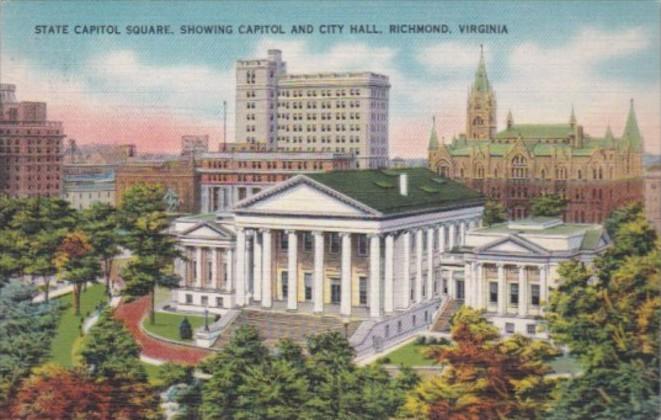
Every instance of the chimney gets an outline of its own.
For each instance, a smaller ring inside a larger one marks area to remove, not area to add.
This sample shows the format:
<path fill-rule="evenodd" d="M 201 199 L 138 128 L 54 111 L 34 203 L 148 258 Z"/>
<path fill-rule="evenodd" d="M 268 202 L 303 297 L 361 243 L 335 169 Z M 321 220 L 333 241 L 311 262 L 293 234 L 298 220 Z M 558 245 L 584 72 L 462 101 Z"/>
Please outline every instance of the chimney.
<path fill-rule="evenodd" d="M 399 175 L 399 185 L 400 195 L 405 196 L 409 195 L 408 194 L 408 177 L 406 173 L 403 173 Z"/>

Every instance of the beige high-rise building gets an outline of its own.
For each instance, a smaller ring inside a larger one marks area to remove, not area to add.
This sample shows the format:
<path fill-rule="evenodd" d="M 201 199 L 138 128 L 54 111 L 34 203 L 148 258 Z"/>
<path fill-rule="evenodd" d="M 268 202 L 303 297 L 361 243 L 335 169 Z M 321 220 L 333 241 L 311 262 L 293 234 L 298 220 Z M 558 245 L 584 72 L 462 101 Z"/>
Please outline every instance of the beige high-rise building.
<path fill-rule="evenodd" d="M 361 168 L 386 167 L 388 160 L 388 116 L 390 83 L 387 76 L 369 72 L 323 73 L 309 74 L 287 74 L 286 65 L 279 50 L 269 50 L 266 59 L 238 60 L 236 70 L 236 114 L 235 129 L 237 142 L 256 143 L 266 143 L 283 151 L 350 153 L 355 154 L 357 165 Z"/>

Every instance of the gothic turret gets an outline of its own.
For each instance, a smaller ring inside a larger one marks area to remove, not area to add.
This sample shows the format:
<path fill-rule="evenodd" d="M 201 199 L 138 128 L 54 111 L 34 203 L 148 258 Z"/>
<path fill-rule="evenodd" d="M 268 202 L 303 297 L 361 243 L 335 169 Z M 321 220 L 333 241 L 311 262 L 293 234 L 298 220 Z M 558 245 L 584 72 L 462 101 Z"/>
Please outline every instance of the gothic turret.
<path fill-rule="evenodd" d="M 438 138 L 435 126 L 435 116 L 433 116 L 432 119 L 432 127 L 429 140 L 428 146 L 428 150 L 434 150 L 438 149 L 439 145 Z"/>
<path fill-rule="evenodd" d="M 632 98 L 630 101 L 630 106 L 624 131 L 622 136 L 623 140 L 627 141 L 631 146 L 633 150 L 640 150 L 642 143 L 642 138 L 637 122 L 634 106 L 634 101 Z"/>
<path fill-rule="evenodd" d="M 514 122 L 511 110 L 508 111 L 508 112 L 506 124 L 508 130 L 513 128 Z"/>
<path fill-rule="evenodd" d="M 481 45 L 480 60 L 475 75 L 474 81 L 470 89 L 468 97 L 467 108 L 466 135 L 468 139 L 489 139 L 494 137 L 496 132 L 496 98 L 488 79 L 482 46 Z"/>
<path fill-rule="evenodd" d="M 574 106 L 572 105 L 570 118 L 569 122 L 570 126 L 572 129 L 575 128 L 576 124 L 576 119 L 574 110 Z"/>

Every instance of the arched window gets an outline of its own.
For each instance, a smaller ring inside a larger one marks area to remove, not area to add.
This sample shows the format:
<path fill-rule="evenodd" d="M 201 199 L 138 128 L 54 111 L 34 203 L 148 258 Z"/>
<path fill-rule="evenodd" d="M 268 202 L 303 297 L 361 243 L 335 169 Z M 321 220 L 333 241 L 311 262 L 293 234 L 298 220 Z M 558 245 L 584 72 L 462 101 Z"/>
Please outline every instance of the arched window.
<path fill-rule="evenodd" d="M 541 179 L 545 179 L 545 176 L 546 174 L 544 169 L 542 169 L 541 172 Z"/>
<path fill-rule="evenodd" d="M 450 165 L 448 161 L 446 160 L 441 160 L 437 166 L 437 173 L 444 177 L 449 177 L 451 172 L 450 171 Z"/>
<path fill-rule="evenodd" d="M 483 166 L 478 164 L 475 168 L 475 174 L 476 178 L 481 179 L 485 178 L 484 177 L 484 168 Z"/>
<path fill-rule="evenodd" d="M 583 171 L 579 170 L 577 172 L 577 177 L 580 181 L 582 178 L 582 172 Z"/>
<path fill-rule="evenodd" d="M 528 174 L 527 161 L 525 157 L 521 155 L 516 155 L 512 160 L 512 178 L 519 179 L 527 178 Z"/>
<path fill-rule="evenodd" d="M 478 116 L 473 119 L 473 126 L 478 126 L 483 124 L 483 119 L 479 116 Z"/>

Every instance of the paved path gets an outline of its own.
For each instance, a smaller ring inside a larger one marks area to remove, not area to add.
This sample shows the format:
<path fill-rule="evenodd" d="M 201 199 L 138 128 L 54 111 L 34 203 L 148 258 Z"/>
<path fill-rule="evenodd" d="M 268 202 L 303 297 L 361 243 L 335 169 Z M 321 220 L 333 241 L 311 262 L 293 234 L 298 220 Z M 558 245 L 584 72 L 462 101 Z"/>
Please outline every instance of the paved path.
<path fill-rule="evenodd" d="M 140 327 L 140 322 L 149 309 L 150 301 L 149 295 L 129 303 L 121 303 L 115 311 L 114 316 L 123 322 L 130 331 L 135 339 L 142 348 L 142 354 L 149 359 L 154 359 L 164 362 L 170 362 L 194 365 L 213 352 L 205 349 L 188 347 L 164 342 L 153 338 L 145 334 Z"/>

